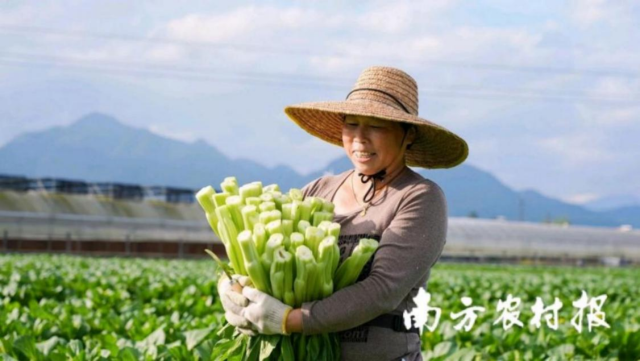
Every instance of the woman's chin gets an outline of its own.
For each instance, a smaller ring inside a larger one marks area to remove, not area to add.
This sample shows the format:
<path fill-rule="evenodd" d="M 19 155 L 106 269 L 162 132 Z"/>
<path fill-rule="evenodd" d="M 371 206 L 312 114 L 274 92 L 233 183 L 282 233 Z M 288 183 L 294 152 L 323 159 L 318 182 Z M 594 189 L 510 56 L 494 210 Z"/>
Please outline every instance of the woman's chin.
<path fill-rule="evenodd" d="M 359 162 L 356 160 L 357 161 L 353 161 L 354 166 L 357 172 L 371 175 L 376 173 L 377 172 L 376 168 L 374 164 L 363 164 Z"/>

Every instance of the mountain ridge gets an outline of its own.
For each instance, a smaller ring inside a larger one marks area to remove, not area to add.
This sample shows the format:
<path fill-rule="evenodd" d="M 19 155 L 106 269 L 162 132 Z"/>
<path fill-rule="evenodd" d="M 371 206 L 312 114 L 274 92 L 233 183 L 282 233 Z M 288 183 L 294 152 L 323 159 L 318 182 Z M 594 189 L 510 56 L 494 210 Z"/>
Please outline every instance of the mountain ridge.
<path fill-rule="evenodd" d="M 208 184 L 217 185 L 227 176 L 236 176 L 241 184 L 261 179 L 264 184 L 277 183 L 284 189 L 299 188 L 325 174 L 337 174 L 353 167 L 346 155 L 334 160 L 316 171 L 302 175 L 283 163 L 270 168 L 248 159 L 232 159 L 202 139 L 189 143 L 157 135 L 146 129 L 128 126 L 110 115 L 95 112 L 87 114 L 68 126 L 51 128 L 41 131 L 22 134 L 0 148 L 0 173 L 37 177 L 55 177 L 96 182 L 101 181 L 184 187 L 198 189 Z M 494 218 L 502 216 L 508 219 L 540 222 L 566 218 L 573 224 L 615 227 L 625 223 L 640 228 L 640 206 L 632 206 L 600 211 L 596 211 L 548 197 L 533 189 L 517 191 L 511 189 L 490 173 L 464 162 L 455 168 L 431 170 L 416 168 L 416 172 L 436 182 L 444 190 L 449 208 L 449 215 L 463 217 L 475 215 L 481 218 Z"/>

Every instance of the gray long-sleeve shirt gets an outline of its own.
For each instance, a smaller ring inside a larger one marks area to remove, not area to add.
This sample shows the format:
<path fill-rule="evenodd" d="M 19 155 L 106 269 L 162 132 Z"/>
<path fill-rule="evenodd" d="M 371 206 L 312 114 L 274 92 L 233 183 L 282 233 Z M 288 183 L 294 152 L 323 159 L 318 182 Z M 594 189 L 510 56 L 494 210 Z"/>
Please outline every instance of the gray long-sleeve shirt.
<path fill-rule="evenodd" d="M 386 187 L 362 217 L 360 209 L 347 214 L 336 214 L 335 219 L 342 226 L 339 241 L 342 262 L 350 255 L 360 238 L 373 238 L 379 240 L 379 248 L 354 285 L 345 288 L 322 300 L 304 303 L 302 307 L 303 333 L 308 335 L 331 332 L 340 332 L 342 360 L 400 360 L 404 357 L 407 361 L 420 359 L 420 337 L 414 333 L 395 332 L 388 328 L 362 325 L 382 314 L 388 313 L 401 316 L 406 309 L 409 313 L 416 306 L 413 300 L 420 287 L 425 287 L 432 267 L 439 258 L 446 241 L 447 223 L 447 206 L 443 191 L 436 183 L 423 177 L 408 167 Z M 336 175 L 323 176 L 306 185 L 302 190 L 305 197 L 314 196 L 333 201 L 339 187 L 346 181 L 353 170 Z"/>

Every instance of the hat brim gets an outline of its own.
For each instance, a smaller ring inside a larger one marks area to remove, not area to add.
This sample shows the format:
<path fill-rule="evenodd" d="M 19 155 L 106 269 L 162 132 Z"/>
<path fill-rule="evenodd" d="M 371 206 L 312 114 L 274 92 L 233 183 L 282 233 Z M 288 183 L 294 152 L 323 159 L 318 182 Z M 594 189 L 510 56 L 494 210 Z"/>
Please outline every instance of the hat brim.
<path fill-rule="evenodd" d="M 343 119 L 345 115 L 355 115 L 368 116 L 387 120 L 413 124 L 417 126 L 418 134 L 410 149 L 406 150 L 405 156 L 407 165 L 431 169 L 446 168 L 452 168 L 463 162 L 468 156 L 468 145 L 462 138 L 445 128 L 428 120 L 418 117 L 382 103 L 369 100 L 349 100 L 343 101 L 309 102 L 284 107 L 285 112 L 289 118 L 310 134 L 338 146 L 343 147 L 342 136 Z"/>

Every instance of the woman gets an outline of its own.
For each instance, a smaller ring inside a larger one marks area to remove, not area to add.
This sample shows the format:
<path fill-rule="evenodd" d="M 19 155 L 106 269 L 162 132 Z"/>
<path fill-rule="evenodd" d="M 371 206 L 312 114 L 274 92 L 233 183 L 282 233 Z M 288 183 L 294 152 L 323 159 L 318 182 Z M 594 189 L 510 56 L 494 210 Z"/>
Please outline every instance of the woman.
<path fill-rule="evenodd" d="M 336 175 L 320 177 L 302 188 L 304 196 L 318 196 L 335 203 L 335 221 L 342 225 L 339 241 L 342 261 L 349 256 L 360 238 L 373 238 L 379 241 L 379 248 L 362 272 L 357 282 L 320 301 L 308 302 L 293 310 L 276 299 L 247 286 L 242 293 L 246 298 L 228 292 L 227 282 L 222 282 L 220 290 L 228 321 L 247 333 L 284 334 L 299 332 L 308 335 L 331 332 L 340 332 L 342 360 L 421 360 L 419 329 L 406 329 L 403 320 L 403 311 L 409 312 L 416 306 L 414 299 L 420 287 L 425 287 L 432 267 L 439 258 L 446 240 L 447 222 L 447 207 L 444 194 L 438 185 L 414 172 L 409 166 L 428 168 L 450 168 L 464 162 L 469 152 L 465 141 L 445 128 L 418 117 L 418 94 L 416 81 L 403 71 L 388 67 L 370 67 L 363 71 L 345 101 L 305 103 L 285 108 L 286 114 L 305 131 L 330 143 L 343 147 L 355 168 Z"/>

